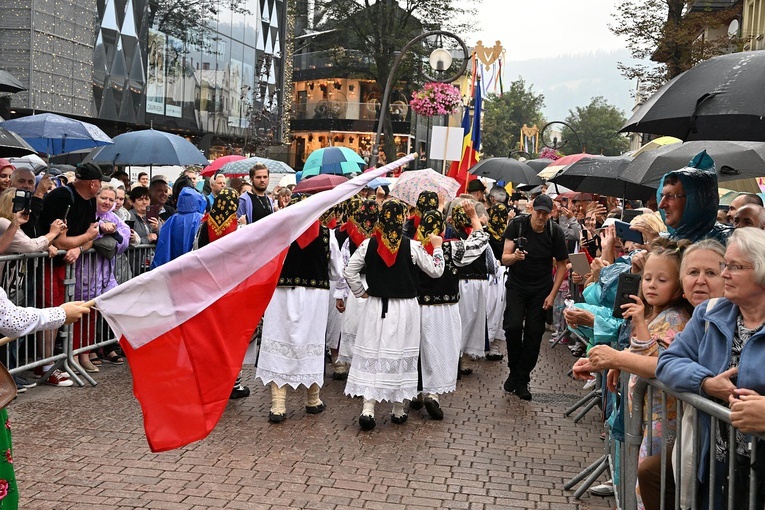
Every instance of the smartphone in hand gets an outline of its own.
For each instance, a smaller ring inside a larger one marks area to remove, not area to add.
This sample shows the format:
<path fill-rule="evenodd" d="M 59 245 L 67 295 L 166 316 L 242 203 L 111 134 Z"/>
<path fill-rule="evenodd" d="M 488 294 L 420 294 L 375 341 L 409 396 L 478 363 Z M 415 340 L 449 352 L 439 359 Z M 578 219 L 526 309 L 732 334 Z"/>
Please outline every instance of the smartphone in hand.
<path fill-rule="evenodd" d="M 160 213 L 161 205 L 157 204 L 155 205 L 151 205 L 147 207 L 146 217 L 147 221 L 152 218 L 154 218 L 158 219 Z"/>
<path fill-rule="evenodd" d="M 612 315 L 616 318 L 623 318 L 623 314 L 624 310 L 620 307 L 625 304 L 634 303 L 634 299 L 630 297 L 639 293 L 641 279 L 640 275 L 628 272 L 620 273 L 617 285 L 616 296 Z"/>
<path fill-rule="evenodd" d="M 630 230 L 630 224 L 626 222 L 618 220 L 614 221 L 616 236 L 625 241 L 631 241 L 638 244 L 645 244 L 643 237 L 641 232 L 634 230 Z"/>

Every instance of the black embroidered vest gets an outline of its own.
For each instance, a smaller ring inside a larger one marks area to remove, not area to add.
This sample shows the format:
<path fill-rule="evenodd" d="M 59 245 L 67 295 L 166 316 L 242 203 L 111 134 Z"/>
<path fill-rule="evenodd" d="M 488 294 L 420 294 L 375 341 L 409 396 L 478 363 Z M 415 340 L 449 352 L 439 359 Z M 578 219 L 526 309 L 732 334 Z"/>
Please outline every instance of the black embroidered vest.
<path fill-rule="evenodd" d="M 278 283 L 278 287 L 294 287 L 298 286 L 325 289 L 329 289 L 329 271 L 330 247 L 329 243 L 330 239 L 328 228 L 321 226 L 317 238 L 304 248 L 300 248 L 296 241 L 291 244 L 282 269 Z"/>
<path fill-rule="evenodd" d="M 365 257 L 366 275 L 368 288 L 367 293 L 372 296 L 383 298 L 390 298 L 409 299 L 417 297 L 418 274 L 418 268 L 412 261 L 409 238 L 403 237 L 397 255 L 395 263 L 389 268 L 377 253 L 377 238 L 371 237 L 369 243 Z"/>
<path fill-rule="evenodd" d="M 443 251 L 445 267 L 442 277 L 433 279 L 420 270 L 419 271 L 418 301 L 420 305 L 436 305 L 453 303 L 457 303 L 460 299 L 459 288 L 459 274 L 457 266 L 453 263 L 452 250 L 446 246 L 449 242 L 444 242 Z"/>

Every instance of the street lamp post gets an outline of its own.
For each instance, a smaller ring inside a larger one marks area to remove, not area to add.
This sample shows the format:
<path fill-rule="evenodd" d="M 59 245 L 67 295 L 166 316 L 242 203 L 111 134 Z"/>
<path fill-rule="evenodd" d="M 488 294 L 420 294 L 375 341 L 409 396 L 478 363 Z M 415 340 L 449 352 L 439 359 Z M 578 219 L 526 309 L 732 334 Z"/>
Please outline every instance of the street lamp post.
<path fill-rule="evenodd" d="M 388 77 L 382 99 L 381 108 L 370 161 L 370 166 L 374 166 L 377 162 L 379 153 L 379 146 L 385 119 L 389 105 L 390 94 L 398 68 L 403 57 L 414 44 L 425 38 L 435 36 L 446 36 L 455 39 L 461 47 L 465 57 L 459 70 L 456 74 L 443 78 L 436 78 L 422 72 L 426 79 L 433 82 L 450 83 L 457 79 L 465 72 L 468 62 L 468 49 L 463 40 L 453 33 L 443 30 L 437 30 L 424 33 L 412 39 L 404 46 L 395 59 Z M 441 71 L 448 69 L 451 65 L 451 55 L 447 50 L 440 48 L 433 51 L 430 56 L 429 61 L 434 70 Z"/>
<path fill-rule="evenodd" d="M 560 124 L 566 127 L 575 136 L 581 152 L 585 151 L 578 134 L 570 124 L 562 121 L 552 121 L 545 125 L 542 129 L 540 133 L 543 145 L 556 151 L 562 148 L 568 144 L 569 140 L 562 138 L 559 144 L 557 136 L 553 136 L 552 141 L 551 139 L 552 144 L 548 144 L 548 139 L 545 135 L 545 133 L 553 124 Z M 561 136 L 564 131 L 561 130 Z"/>

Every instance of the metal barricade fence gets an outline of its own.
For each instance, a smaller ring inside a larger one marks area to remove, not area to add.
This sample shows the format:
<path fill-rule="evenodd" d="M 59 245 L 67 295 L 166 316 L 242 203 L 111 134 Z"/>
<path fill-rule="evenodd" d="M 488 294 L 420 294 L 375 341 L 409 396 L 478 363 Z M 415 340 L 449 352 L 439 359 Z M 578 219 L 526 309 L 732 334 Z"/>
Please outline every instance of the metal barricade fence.
<path fill-rule="evenodd" d="M 6 292 L 9 298 L 16 306 L 43 308 L 74 300 L 87 300 L 94 296 L 90 292 L 100 286 L 111 270 L 120 283 L 148 270 L 153 257 L 154 245 L 139 245 L 129 248 L 125 253 L 117 255 L 105 266 L 93 250 L 82 253 L 77 263 L 62 266 L 60 260 L 48 257 L 48 252 L 0 256 L 0 285 Z M 0 348 L 0 359 L 13 375 L 45 365 L 54 364 L 53 369 L 61 369 L 67 372 L 78 385 L 84 385 L 79 376 L 95 387 L 96 383 L 78 364 L 75 356 L 118 342 L 96 309 L 75 324 L 64 326 L 58 330 L 40 332 L 23 337 Z M 63 278 L 63 290 L 53 280 Z"/>
<path fill-rule="evenodd" d="M 618 509 L 633 510 L 637 508 L 637 495 L 635 490 L 638 478 L 638 460 L 645 433 L 650 445 L 653 426 L 644 420 L 644 404 L 650 411 L 655 403 L 661 402 L 661 425 L 662 435 L 660 443 L 660 509 L 690 509 L 711 508 L 763 510 L 765 496 L 762 483 L 765 459 L 757 459 L 765 454 L 765 434 L 750 435 L 748 460 L 737 454 L 737 430 L 731 425 L 729 409 L 699 395 L 673 392 L 658 380 L 639 378 L 632 389 L 631 409 L 624 411 L 624 443 L 617 442 L 610 433 L 607 439 L 606 452 L 610 456 Z M 704 483 L 701 489 L 698 477 L 701 447 L 702 413 L 709 416 L 708 456 Z M 728 445 L 725 462 L 717 461 L 717 430 L 722 430 Z M 668 419 L 668 404 L 672 398 L 677 400 L 676 434 L 673 434 Z M 627 401 L 629 373 L 622 373 L 622 390 L 623 406 Z M 664 501 L 670 481 L 675 487 L 673 501 Z M 737 489 L 748 478 L 747 495 L 737 494 Z M 683 424 L 683 417 L 690 412 L 694 415 Z M 749 470 L 735 469 L 737 465 L 747 465 Z M 620 452 L 618 460 L 614 457 L 614 452 Z M 683 434 L 693 436 L 684 439 Z"/>

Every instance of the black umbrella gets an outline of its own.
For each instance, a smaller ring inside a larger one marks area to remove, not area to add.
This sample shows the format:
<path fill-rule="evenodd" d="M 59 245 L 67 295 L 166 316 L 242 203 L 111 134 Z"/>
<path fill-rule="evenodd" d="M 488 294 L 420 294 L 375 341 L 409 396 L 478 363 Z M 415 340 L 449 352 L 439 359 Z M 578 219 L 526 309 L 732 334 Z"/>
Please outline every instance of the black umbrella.
<path fill-rule="evenodd" d="M 645 152 L 636 157 L 626 170 L 626 179 L 632 182 L 657 187 L 663 175 L 668 172 L 687 166 L 691 159 L 704 150 L 714 160 L 719 182 L 723 182 L 765 176 L 765 143 L 761 142 L 731 141 L 713 141 L 696 141 L 669 145 L 653 150 Z"/>
<path fill-rule="evenodd" d="M 631 199 L 645 200 L 655 195 L 656 188 L 631 182 L 626 179 L 626 171 L 633 159 L 626 157 L 612 157 L 600 156 L 583 158 L 561 169 L 549 182 L 560 184 L 578 192 L 594 193 Z"/>
<path fill-rule="evenodd" d="M 11 157 L 20 156 L 37 153 L 25 140 L 15 133 L 4 128 L 0 128 L 0 157 Z"/>
<path fill-rule="evenodd" d="M 525 163 L 511 158 L 499 157 L 501 158 L 491 158 L 480 161 L 468 171 L 474 175 L 488 177 L 495 180 L 508 182 L 541 185 L 542 181 L 533 169 Z"/>
<path fill-rule="evenodd" d="M 6 71 L 0 69 L 0 92 L 15 93 L 27 90 L 19 80 Z"/>
<path fill-rule="evenodd" d="M 542 170 L 551 164 L 554 160 L 547 158 L 539 158 L 523 161 L 534 170 L 538 174 Z"/>
<path fill-rule="evenodd" d="M 635 112 L 621 131 L 648 133 L 673 136 L 685 140 L 734 140 L 765 141 L 765 51 L 749 51 L 714 57 L 704 61 L 670 81 L 652 96 Z"/>

